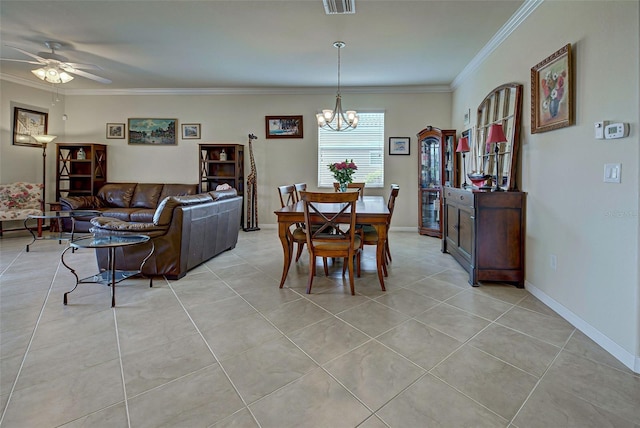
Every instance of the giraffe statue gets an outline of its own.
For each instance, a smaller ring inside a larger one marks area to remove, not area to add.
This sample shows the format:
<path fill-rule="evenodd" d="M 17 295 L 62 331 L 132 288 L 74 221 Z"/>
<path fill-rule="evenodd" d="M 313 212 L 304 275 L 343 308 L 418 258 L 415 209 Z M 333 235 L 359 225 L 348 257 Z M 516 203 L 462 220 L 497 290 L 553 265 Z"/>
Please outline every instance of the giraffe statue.
<path fill-rule="evenodd" d="M 260 230 L 258 226 L 257 192 L 257 174 L 252 147 L 252 140 L 258 139 L 253 133 L 248 135 L 249 140 L 248 143 L 249 147 L 250 165 L 251 169 L 249 174 L 247 176 L 247 226 L 243 231 L 253 231 Z"/>

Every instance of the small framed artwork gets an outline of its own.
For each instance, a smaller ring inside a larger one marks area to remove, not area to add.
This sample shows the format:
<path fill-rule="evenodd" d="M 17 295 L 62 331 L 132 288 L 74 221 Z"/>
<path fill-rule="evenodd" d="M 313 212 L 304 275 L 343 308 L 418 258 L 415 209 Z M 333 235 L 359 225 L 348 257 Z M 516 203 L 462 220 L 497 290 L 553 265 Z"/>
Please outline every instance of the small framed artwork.
<path fill-rule="evenodd" d="M 573 125 L 574 119 L 574 102 L 575 96 L 574 92 L 572 60 L 571 55 L 571 43 L 555 52 L 531 69 L 531 133 L 544 132 Z"/>
<path fill-rule="evenodd" d="M 177 144 L 176 135 L 177 119 L 138 118 L 128 118 L 128 144 L 135 145 L 173 145 Z"/>
<path fill-rule="evenodd" d="M 468 110 L 464 112 L 464 116 L 463 118 L 464 124 L 465 126 L 470 124 L 470 109 L 466 109 Z"/>
<path fill-rule="evenodd" d="M 303 115 L 297 116 L 265 116 L 266 138 L 268 139 L 283 138 L 303 138 Z"/>
<path fill-rule="evenodd" d="M 201 139 L 201 124 L 197 124 L 191 123 L 193 124 L 181 124 L 182 134 L 182 139 Z"/>
<path fill-rule="evenodd" d="M 389 137 L 389 155 L 410 155 L 410 137 Z"/>
<path fill-rule="evenodd" d="M 40 143 L 36 142 L 32 137 L 34 135 L 46 135 L 48 130 L 48 113 L 19 107 L 14 107 L 13 140 L 13 145 L 21 146 L 42 147 Z"/>
<path fill-rule="evenodd" d="M 106 123 L 106 139 L 125 139 L 125 123 Z"/>

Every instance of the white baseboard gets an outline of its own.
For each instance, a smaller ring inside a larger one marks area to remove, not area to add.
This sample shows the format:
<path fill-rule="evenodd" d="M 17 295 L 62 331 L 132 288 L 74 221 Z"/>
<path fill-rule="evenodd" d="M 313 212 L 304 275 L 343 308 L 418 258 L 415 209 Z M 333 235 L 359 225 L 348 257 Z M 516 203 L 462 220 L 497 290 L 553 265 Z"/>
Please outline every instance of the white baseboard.
<path fill-rule="evenodd" d="M 640 373 L 640 356 L 634 355 L 626 350 L 595 328 L 578 316 L 542 291 L 525 280 L 525 288 L 533 295 L 553 310 L 617 359 L 628 368 L 636 373 Z"/>

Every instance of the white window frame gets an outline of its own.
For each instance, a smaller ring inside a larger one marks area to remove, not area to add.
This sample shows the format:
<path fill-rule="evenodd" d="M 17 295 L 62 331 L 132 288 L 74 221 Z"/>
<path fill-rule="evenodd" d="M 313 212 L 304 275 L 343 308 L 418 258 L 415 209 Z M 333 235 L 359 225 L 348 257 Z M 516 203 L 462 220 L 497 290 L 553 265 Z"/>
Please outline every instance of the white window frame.
<path fill-rule="evenodd" d="M 327 165 L 352 159 L 358 167 L 353 177 L 353 182 L 366 182 L 366 187 L 375 188 L 384 188 L 385 132 L 385 111 L 380 111 L 359 112 L 359 122 L 356 129 L 345 131 L 335 131 L 318 128 L 318 188 L 333 188 L 334 178 Z"/>

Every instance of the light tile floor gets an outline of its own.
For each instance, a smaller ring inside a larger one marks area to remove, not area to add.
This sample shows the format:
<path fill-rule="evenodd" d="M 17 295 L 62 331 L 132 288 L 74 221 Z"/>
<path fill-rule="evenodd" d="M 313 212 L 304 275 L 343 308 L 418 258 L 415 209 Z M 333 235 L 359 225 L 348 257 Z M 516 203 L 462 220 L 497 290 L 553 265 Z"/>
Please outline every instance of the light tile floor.
<path fill-rule="evenodd" d="M 283 253 L 273 228 L 241 234 L 238 246 L 195 269 L 178 282 L 156 278 L 152 289 L 144 279 L 130 279 L 117 286 L 117 307 L 112 310 L 107 286 L 85 284 L 69 295 L 69 306 L 62 306 L 62 294 L 70 289 L 74 278 L 59 260 L 63 248 L 54 241 L 39 241 L 25 254 L 26 236 L 15 232 L 0 239 L 0 425 L 8 427 L 398 427 L 640 427 L 640 378 L 527 292 L 508 285 L 486 284 L 476 289 L 467 285 L 467 275 L 449 255 L 441 254 L 439 240 L 403 232 L 391 232 L 393 258 L 385 292 L 379 290 L 372 247 L 365 250 L 362 278 L 356 279 L 357 296 L 350 296 L 339 262 L 329 277 L 317 276 L 311 296 L 304 294 L 309 263 L 305 257 L 292 267 L 285 289 L 278 289 Z M 92 251 L 82 250 L 66 258 L 83 277 L 95 273 L 96 265 Z"/>

